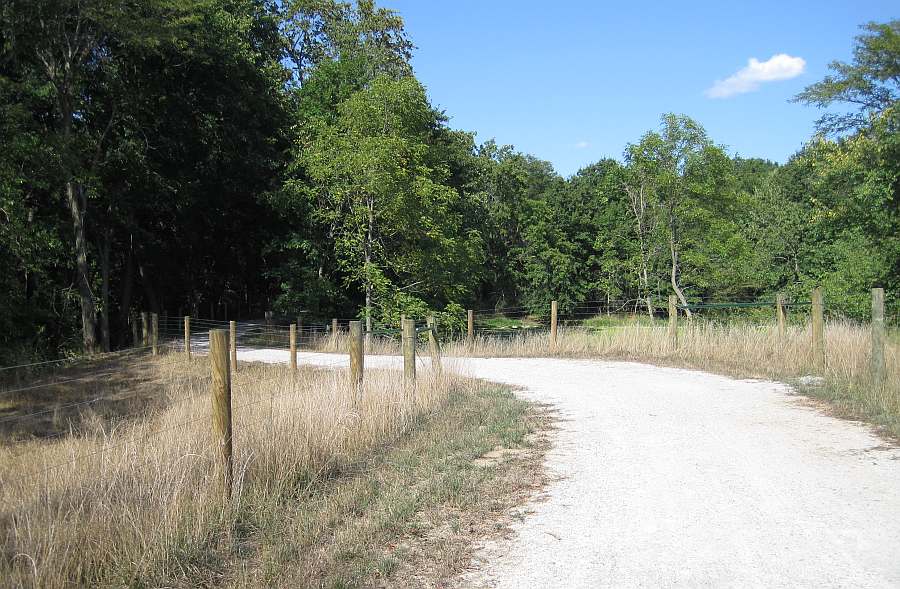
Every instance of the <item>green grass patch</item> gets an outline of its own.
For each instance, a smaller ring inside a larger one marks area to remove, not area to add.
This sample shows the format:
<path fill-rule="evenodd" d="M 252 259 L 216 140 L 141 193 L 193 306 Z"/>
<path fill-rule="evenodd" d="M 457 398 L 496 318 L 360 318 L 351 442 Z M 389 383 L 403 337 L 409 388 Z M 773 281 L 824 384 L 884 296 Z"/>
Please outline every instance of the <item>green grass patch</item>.
<path fill-rule="evenodd" d="M 541 324 L 536 317 L 512 318 L 500 316 L 482 319 L 476 319 L 476 327 L 479 329 L 507 330 L 531 329 L 541 327 Z"/>
<path fill-rule="evenodd" d="M 611 315 L 599 315 L 586 319 L 583 323 L 584 326 L 594 328 L 604 328 L 634 326 L 666 325 L 666 319 L 652 318 L 645 314 L 634 315 L 632 314 L 613 314 Z"/>

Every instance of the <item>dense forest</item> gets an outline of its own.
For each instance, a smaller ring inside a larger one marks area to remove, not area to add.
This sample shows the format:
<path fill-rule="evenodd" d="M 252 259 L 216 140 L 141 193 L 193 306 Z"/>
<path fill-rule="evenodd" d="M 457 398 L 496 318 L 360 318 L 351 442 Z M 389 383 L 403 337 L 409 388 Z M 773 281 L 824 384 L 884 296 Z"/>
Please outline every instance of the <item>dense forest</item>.
<path fill-rule="evenodd" d="M 872 285 L 888 289 L 889 314 L 896 317 L 900 261 L 900 21 L 862 25 L 851 63 L 831 63 L 831 74 L 796 97 L 795 101 L 824 108 L 817 132 L 786 164 L 736 157 L 709 137 L 699 122 L 680 114 L 664 114 L 623 150 L 564 179 L 549 163 L 496 142 L 476 143 L 472 132 L 450 128 L 447 116 L 433 106 L 409 64 L 414 48 L 400 15 L 362 0 L 2 0 L 0 11 L 0 361 L 115 348 L 128 344 L 130 316 L 139 309 L 222 319 L 260 317 L 268 309 L 289 317 L 358 317 L 393 323 L 400 313 L 420 317 L 429 309 L 459 319 L 464 308 L 524 308 L 544 313 L 551 298 L 565 311 L 583 301 L 630 301 L 629 309 L 649 314 L 673 292 L 683 301 L 770 298 L 778 291 L 802 298 L 817 283 L 828 289 L 830 310 L 855 318 L 866 317 Z"/>

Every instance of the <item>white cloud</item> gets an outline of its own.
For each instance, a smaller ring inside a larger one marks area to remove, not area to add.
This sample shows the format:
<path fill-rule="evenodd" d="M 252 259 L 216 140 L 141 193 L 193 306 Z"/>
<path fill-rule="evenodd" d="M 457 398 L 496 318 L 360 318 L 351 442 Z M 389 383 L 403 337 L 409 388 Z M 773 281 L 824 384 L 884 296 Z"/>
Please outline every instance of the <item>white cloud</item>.
<path fill-rule="evenodd" d="M 761 62 L 755 58 L 750 58 L 747 66 L 725 79 L 716 81 L 705 93 L 709 98 L 726 98 L 740 94 L 758 90 L 762 83 L 790 79 L 798 76 L 804 72 L 806 63 L 804 59 L 781 53 L 773 56 L 766 61 Z"/>
<path fill-rule="evenodd" d="M 575 145 L 576 148 L 581 149 L 585 149 L 589 147 L 590 147 L 590 142 L 584 140 L 577 142 Z"/>

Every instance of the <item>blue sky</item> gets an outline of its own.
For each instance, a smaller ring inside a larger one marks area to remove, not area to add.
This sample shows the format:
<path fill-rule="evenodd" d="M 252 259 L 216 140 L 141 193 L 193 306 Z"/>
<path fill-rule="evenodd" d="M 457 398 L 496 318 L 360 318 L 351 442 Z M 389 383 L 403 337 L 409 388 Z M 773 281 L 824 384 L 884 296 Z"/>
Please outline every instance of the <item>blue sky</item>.
<path fill-rule="evenodd" d="M 734 154 L 784 161 L 810 137 L 820 110 L 788 102 L 789 98 L 827 73 L 827 64 L 834 59 L 850 60 L 853 40 L 861 23 L 900 17 L 898 3 L 885 1 L 751 2 L 631 2 L 573 1 L 547 2 L 497 0 L 438 2 L 427 0 L 382 0 L 379 4 L 399 11 L 417 48 L 413 61 L 417 76 L 426 85 L 433 103 L 447 112 L 452 127 L 476 132 L 479 143 L 490 138 L 552 162 L 559 172 L 566 176 L 603 157 L 621 158 L 624 147 L 658 125 L 660 115 L 668 111 L 687 114 L 702 123 L 713 140 Z M 761 62 L 712 91 L 713 85 L 747 68 L 751 57 Z"/>

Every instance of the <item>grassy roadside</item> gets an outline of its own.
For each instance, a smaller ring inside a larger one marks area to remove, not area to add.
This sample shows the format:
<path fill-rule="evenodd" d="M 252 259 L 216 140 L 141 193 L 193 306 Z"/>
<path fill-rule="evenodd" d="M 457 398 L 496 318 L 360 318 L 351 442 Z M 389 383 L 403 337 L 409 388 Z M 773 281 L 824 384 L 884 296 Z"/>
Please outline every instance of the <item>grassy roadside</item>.
<path fill-rule="evenodd" d="M 674 349 L 666 328 L 638 324 L 594 331 L 561 327 L 557 344 L 552 348 L 547 334 L 524 335 L 503 339 L 478 336 L 472 350 L 463 342 L 455 342 L 446 347 L 446 355 L 493 357 L 544 357 L 589 358 L 643 362 L 657 365 L 701 370 L 739 378 L 759 378 L 781 381 L 793 385 L 804 395 L 825 402 L 829 413 L 838 417 L 868 421 L 887 437 L 900 439 L 900 344 L 889 335 L 885 349 L 885 378 L 882 384 L 874 382 L 871 369 L 871 333 L 868 326 L 839 321 L 825 323 L 825 365 L 813 353 L 811 332 L 807 325 L 789 325 L 783 336 L 779 336 L 774 325 L 724 324 L 697 322 L 681 326 L 678 331 L 677 345 Z"/>
<path fill-rule="evenodd" d="M 306 368 L 293 372 L 287 366 L 241 363 L 233 376 L 235 495 L 223 503 L 216 472 L 215 443 L 210 437 L 209 365 L 204 357 L 187 362 L 179 355 L 122 360 L 122 379 L 109 379 L 116 363 L 104 363 L 98 375 L 85 368 L 76 381 L 59 374 L 41 381 L 52 393 L 16 393 L 0 427 L 0 585 L 12 587 L 99 587 L 218 586 L 351 587 L 383 583 L 401 587 L 413 578 L 438 580 L 464 565 L 472 536 L 489 532 L 503 511 L 539 484 L 543 440 L 532 436 L 548 422 L 536 409 L 499 386 L 423 370 L 412 392 L 397 371 L 368 370 L 362 392 L 350 384 L 345 370 Z M 497 447 L 512 453 L 515 460 L 478 459 Z"/>
<path fill-rule="evenodd" d="M 546 443 L 547 416 L 501 387 L 480 383 L 454 393 L 444 408 L 424 419 L 402 439 L 306 490 L 302 497 L 283 496 L 259 503 L 251 497 L 241 516 L 232 544 L 235 556 L 228 567 L 228 587 L 358 587 L 362 586 L 433 587 L 462 570 L 469 560 L 473 540 L 495 533 L 504 528 L 504 513 L 541 487 L 541 465 Z"/>

